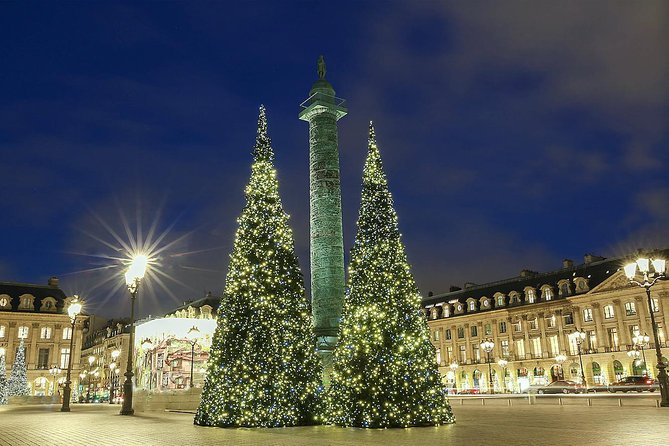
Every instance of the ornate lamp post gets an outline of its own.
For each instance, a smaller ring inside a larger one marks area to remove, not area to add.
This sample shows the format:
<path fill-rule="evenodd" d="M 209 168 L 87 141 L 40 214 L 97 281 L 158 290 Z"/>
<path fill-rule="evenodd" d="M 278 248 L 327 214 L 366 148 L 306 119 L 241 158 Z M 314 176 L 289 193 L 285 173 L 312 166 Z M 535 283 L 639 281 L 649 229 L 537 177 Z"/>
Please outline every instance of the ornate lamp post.
<path fill-rule="evenodd" d="M 661 396 L 660 406 L 664 407 L 669 407 L 669 380 L 665 369 L 668 365 L 663 362 L 657 327 L 655 319 L 653 302 L 651 298 L 651 288 L 657 281 L 666 277 L 666 261 L 663 259 L 654 259 L 639 257 L 636 262 L 625 265 L 624 269 L 625 273 L 631 284 L 639 286 L 645 289 L 647 297 L 648 308 L 650 315 L 657 359 L 658 378 Z"/>
<path fill-rule="evenodd" d="M 75 324 L 77 315 L 82 311 L 82 303 L 78 300 L 78 296 L 75 295 L 73 300 L 70 303 L 67 310 L 71 321 L 71 326 L 70 346 L 68 358 L 68 365 L 61 409 L 61 412 L 69 412 L 70 408 L 69 406 L 71 395 L 71 374 L 73 351 L 73 347 L 75 332 Z"/>
<path fill-rule="evenodd" d="M 120 350 L 116 349 L 111 352 L 112 361 L 109 366 L 110 370 L 110 393 L 109 404 L 113 404 L 113 400 L 115 396 L 115 391 L 117 383 L 118 375 L 118 370 L 117 366 L 116 361 L 120 354 Z"/>
<path fill-rule="evenodd" d="M 644 335 L 638 334 L 632 338 L 634 344 L 636 348 L 637 346 L 641 351 L 642 356 L 644 364 L 644 375 L 648 376 L 648 372 L 646 359 L 645 354 L 645 346 L 650 342 L 650 337 L 646 333 L 642 334 Z"/>
<path fill-rule="evenodd" d="M 190 382 L 189 387 L 192 388 L 193 386 L 194 354 L 194 347 L 198 339 L 200 334 L 200 330 L 196 326 L 192 326 L 188 331 L 186 335 L 187 339 L 191 345 L 191 363 L 190 378 Z"/>
<path fill-rule="evenodd" d="M 49 373 L 52 377 L 53 383 L 52 397 L 56 394 L 56 376 L 61 373 L 61 369 L 55 365 L 49 369 Z"/>
<path fill-rule="evenodd" d="M 582 360 L 582 356 L 581 345 L 586 337 L 586 333 L 577 329 L 569 335 L 570 339 L 577 344 L 577 348 L 579 357 L 582 385 L 587 386 L 585 378 L 584 369 Z"/>
<path fill-rule="evenodd" d="M 489 371 L 489 393 L 494 395 L 494 387 L 492 375 L 491 362 L 491 358 L 490 354 L 492 351 L 495 345 L 493 341 L 489 339 L 487 339 L 480 344 L 482 349 L 486 352 L 487 356 L 487 360 Z"/>
<path fill-rule="evenodd" d="M 564 380 L 563 363 L 567 360 L 567 356 L 563 354 L 558 354 L 555 358 L 555 359 L 559 366 L 559 373 L 558 380 Z"/>
<path fill-rule="evenodd" d="M 124 391 L 122 408 L 120 412 L 121 415 L 134 415 L 134 410 L 132 406 L 133 386 L 132 379 L 134 375 L 132 369 L 133 365 L 132 363 L 134 351 L 134 307 L 139 288 L 140 283 L 145 273 L 148 261 L 148 258 L 144 255 L 138 255 L 133 260 L 125 274 L 126 284 L 131 296 L 131 312 L 130 321 L 131 327 L 130 332 L 127 365 L 126 371 L 124 375 L 126 378 L 123 387 Z"/>
<path fill-rule="evenodd" d="M 499 359 L 498 364 L 503 370 L 503 392 L 506 393 L 508 389 L 507 382 L 506 383 L 507 369 L 508 361 L 504 359 Z"/>

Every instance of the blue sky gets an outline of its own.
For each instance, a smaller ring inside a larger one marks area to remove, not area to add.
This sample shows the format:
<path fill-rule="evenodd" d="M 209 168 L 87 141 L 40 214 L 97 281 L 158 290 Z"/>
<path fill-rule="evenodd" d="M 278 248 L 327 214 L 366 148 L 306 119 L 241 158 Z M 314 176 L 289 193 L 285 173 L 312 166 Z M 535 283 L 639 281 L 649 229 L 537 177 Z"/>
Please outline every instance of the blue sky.
<path fill-rule="evenodd" d="M 346 250 L 354 239 L 368 121 L 374 120 L 410 261 L 422 292 L 444 292 L 451 285 L 486 282 L 516 275 L 522 269 L 559 269 L 563 257 L 581 261 L 584 253 L 618 257 L 640 247 L 669 245 L 669 133 L 669 5 L 663 1 L 465 2 L 325 2 L 134 2 L 0 3 L 0 168 L 3 217 L 0 221 L 0 280 L 46 283 L 48 276 L 58 275 L 66 292 L 86 295 L 92 310 L 110 316 L 129 312 L 118 267 L 89 273 L 83 270 L 108 266 L 114 242 L 110 229 L 125 237 L 121 214 L 135 235 L 139 225 L 146 235 L 152 222 L 172 245 L 160 255 L 168 291 L 155 284 L 146 294 L 141 313 L 158 313 L 210 290 L 220 294 L 250 164 L 259 104 L 266 105 L 285 209 L 290 215 L 303 272 L 308 276 L 308 126 L 296 116 L 316 76 L 316 57 L 325 55 L 330 82 L 349 107 L 349 115 L 339 122 Z"/>

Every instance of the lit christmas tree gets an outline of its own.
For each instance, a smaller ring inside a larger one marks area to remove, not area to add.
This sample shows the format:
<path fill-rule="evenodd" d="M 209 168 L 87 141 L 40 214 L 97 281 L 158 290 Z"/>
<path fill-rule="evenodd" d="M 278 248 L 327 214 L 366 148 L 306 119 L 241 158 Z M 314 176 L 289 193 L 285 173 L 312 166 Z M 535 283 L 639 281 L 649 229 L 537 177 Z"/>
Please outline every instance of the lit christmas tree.
<path fill-rule="evenodd" d="M 0 405 L 5 405 L 8 401 L 8 393 L 6 373 L 6 367 L 5 354 L 1 354 L 0 357 Z"/>
<path fill-rule="evenodd" d="M 407 260 L 398 227 L 397 217 L 376 142 L 373 127 L 370 122 L 369 149 L 363 173 L 362 197 L 355 242 L 351 252 L 348 283 L 340 329 L 339 340 L 334 352 L 334 369 L 327 399 L 329 421 L 338 425 L 379 428 L 424 425 L 435 425 L 454 422 L 445 387 L 438 372 L 435 349 L 429 339 L 427 321 L 421 309 L 421 299 Z"/>
<path fill-rule="evenodd" d="M 245 191 L 247 203 L 238 220 L 239 225 L 231 256 L 224 294 L 220 307 L 202 398 L 195 417 L 195 424 L 224 427 L 230 426 L 271 427 L 313 424 L 319 421 L 320 376 L 321 372 L 310 311 L 288 221 L 289 217 L 282 208 L 273 160 L 274 156 L 267 133 L 265 110 L 261 105 L 250 181 Z"/>
<path fill-rule="evenodd" d="M 8 381 L 8 396 L 26 396 L 30 394 L 30 389 L 27 382 L 27 378 L 25 356 L 24 338 L 21 338 L 18 350 L 17 351 L 16 358 L 12 366 L 10 377 Z"/>

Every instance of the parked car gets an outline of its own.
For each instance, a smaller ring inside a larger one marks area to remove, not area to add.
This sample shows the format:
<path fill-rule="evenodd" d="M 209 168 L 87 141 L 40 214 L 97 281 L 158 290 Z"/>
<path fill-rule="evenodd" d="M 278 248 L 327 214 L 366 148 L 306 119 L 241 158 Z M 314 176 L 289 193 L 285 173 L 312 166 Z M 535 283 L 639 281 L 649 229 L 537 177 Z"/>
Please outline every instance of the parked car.
<path fill-rule="evenodd" d="M 469 394 L 471 395 L 480 394 L 480 390 L 477 388 L 471 388 L 469 389 L 463 389 L 458 392 L 458 394 Z"/>
<path fill-rule="evenodd" d="M 660 387 L 657 381 L 647 376 L 627 376 L 620 380 L 609 385 L 609 391 L 613 393 L 620 391 L 625 392 L 634 391 L 641 392 L 645 391 L 654 392 Z"/>
<path fill-rule="evenodd" d="M 608 386 L 601 384 L 592 384 L 594 385 L 589 385 L 587 388 L 587 392 L 590 393 L 596 393 L 609 391 L 609 390 Z"/>
<path fill-rule="evenodd" d="M 572 393 L 585 393 L 586 387 L 576 382 L 567 380 L 559 380 L 551 383 L 546 386 L 539 388 L 537 391 L 538 394 L 552 394 L 561 393 L 565 394 Z"/>

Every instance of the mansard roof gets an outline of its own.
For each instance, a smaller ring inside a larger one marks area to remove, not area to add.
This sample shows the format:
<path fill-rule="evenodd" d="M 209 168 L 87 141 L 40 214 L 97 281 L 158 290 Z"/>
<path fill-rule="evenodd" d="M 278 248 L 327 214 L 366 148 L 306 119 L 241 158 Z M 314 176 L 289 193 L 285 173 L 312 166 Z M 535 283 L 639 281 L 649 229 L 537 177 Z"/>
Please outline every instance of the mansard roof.
<path fill-rule="evenodd" d="M 4 282 L 0 281 L 0 295 L 8 295 L 11 299 L 11 311 L 32 312 L 40 312 L 42 300 L 48 297 L 53 297 L 56 301 L 56 312 L 63 313 L 63 306 L 67 297 L 64 291 L 57 286 L 32 284 L 9 282 Z M 35 311 L 29 310 L 19 309 L 20 296 L 28 294 L 35 297 L 34 304 Z"/>
<path fill-rule="evenodd" d="M 422 301 L 423 307 L 429 307 L 443 303 L 459 302 L 465 304 L 469 298 L 479 299 L 484 296 L 492 299 L 495 294 L 501 293 L 507 297 L 512 291 L 516 291 L 523 295 L 525 287 L 533 287 L 538 293 L 543 285 L 550 285 L 556 294 L 552 299 L 557 300 L 567 296 L 558 296 L 558 283 L 565 279 L 572 282 L 575 277 L 582 277 L 588 280 L 588 289 L 592 289 L 606 280 L 622 269 L 633 257 L 634 254 L 608 259 L 599 257 L 598 260 L 543 273 L 524 271 L 525 274 L 515 277 L 480 285 L 474 285 L 458 290 L 426 297 Z M 660 256 L 669 260 L 669 249 L 655 251 Z M 584 293 L 578 290 L 572 290 L 571 295 Z M 533 305 L 522 301 L 521 305 Z M 494 305 L 488 309 L 494 309 Z"/>

